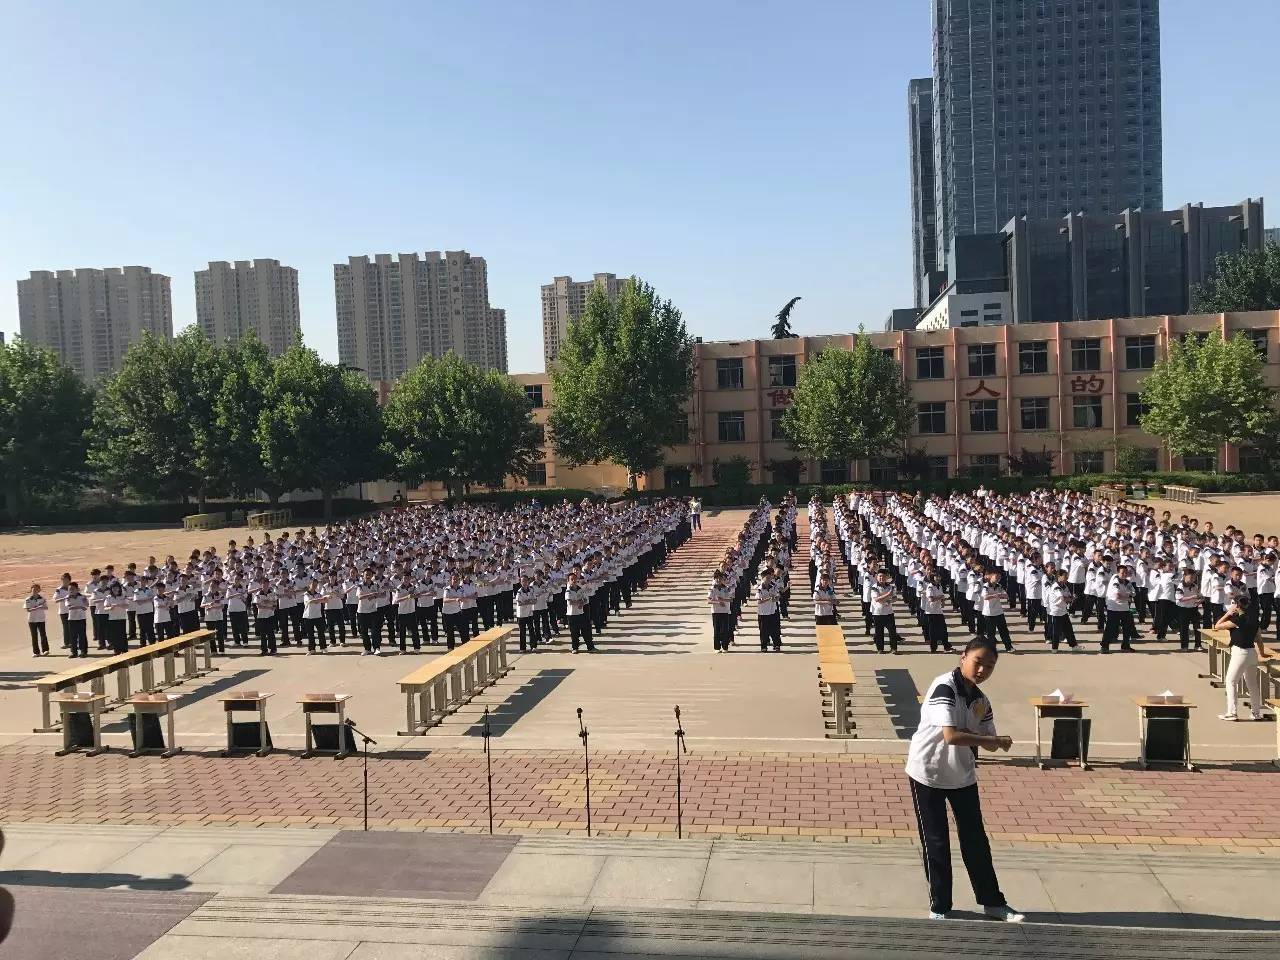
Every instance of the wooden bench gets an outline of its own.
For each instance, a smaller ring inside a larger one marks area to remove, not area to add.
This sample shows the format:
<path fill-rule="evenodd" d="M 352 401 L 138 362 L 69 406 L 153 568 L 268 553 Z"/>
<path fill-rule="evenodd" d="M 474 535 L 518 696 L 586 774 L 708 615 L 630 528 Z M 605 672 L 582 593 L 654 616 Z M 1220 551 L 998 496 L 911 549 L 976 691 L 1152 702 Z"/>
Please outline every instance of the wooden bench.
<path fill-rule="evenodd" d="M 1225 675 L 1230 662 L 1230 632 L 1224 629 L 1202 628 L 1201 634 L 1208 658 L 1207 672 L 1198 676 L 1210 681 L 1212 687 L 1225 687 Z M 1264 699 L 1280 696 L 1280 649 L 1262 645 L 1267 658 L 1259 661 L 1258 667 L 1260 686 Z M 1238 691 L 1243 699 L 1247 699 L 1247 686 L 1243 682 Z"/>
<path fill-rule="evenodd" d="M 250 513 L 247 518 L 249 529 L 275 529 L 289 526 L 292 522 L 291 510 L 283 509 L 279 510 Z"/>
<path fill-rule="evenodd" d="M 224 527 L 226 522 L 225 513 L 201 513 L 189 515 L 183 518 L 183 528 L 188 531 L 195 530 L 212 530 Z"/>
<path fill-rule="evenodd" d="M 106 695 L 106 677 L 115 674 L 117 682 L 116 698 L 107 702 L 107 708 L 127 702 L 133 693 L 130 681 L 130 668 L 136 665 L 141 669 L 141 691 L 151 691 L 202 675 L 215 669 L 212 664 L 212 630 L 201 629 L 117 655 L 90 660 L 68 670 L 38 679 L 31 683 L 41 694 L 42 726 L 33 731 L 39 733 L 57 731 L 62 721 L 55 723 L 51 713 L 52 696 L 62 692 L 76 693 L 78 685 L 88 683 L 95 694 Z M 163 660 L 164 680 L 157 685 L 154 674 L 154 664 L 157 659 Z M 175 657 L 182 654 L 184 666 L 181 677 L 177 676 Z M 197 647 L 203 647 L 203 669 L 197 665 Z"/>
<path fill-rule="evenodd" d="M 850 702 L 855 677 L 842 629 L 839 625 L 824 624 L 815 626 L 818 655 L 819 686 L 830 692 L 834 732 L 825 734 L 829 738 L 854 738 L 856 725 L 852 720 Z"/>
<path fill-rule="evenodd" d="M 1176 485 L 1166 485 L 1164 488 L 1164 499 L 1193 504 L 1198 502 L 1200 492 L 1198 488 Z"/>
<path fill-rule="evenodd" d="M 1124 502 L 1126 495 L 1126 491 L 1107 486 L 1093 487 L 1092 494 L 1094 498 L 1117 504 Z"/>
<path fill-rule="evenodd" d="M 406 696 L 406 726 L 399 736 L 414 736 L 426 731 L 474 697 L 477 692 L 495 682 L 509 670 L 506 644 L 515 627 L 509 625 L 488 629 L 477 637 L 437 657 L 398 680 L 401 692 Z"/>

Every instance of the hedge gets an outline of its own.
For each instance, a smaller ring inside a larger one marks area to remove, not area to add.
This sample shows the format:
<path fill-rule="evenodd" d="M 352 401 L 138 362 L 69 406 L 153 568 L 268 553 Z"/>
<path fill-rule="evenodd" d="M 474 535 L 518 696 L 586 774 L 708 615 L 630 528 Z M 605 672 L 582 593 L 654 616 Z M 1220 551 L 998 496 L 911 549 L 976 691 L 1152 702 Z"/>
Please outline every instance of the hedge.
<path fill-rule="evenodd" d="M 184 517 L 199 511 L 196 503 L 166 502 L 139 503 L 120 501 L 112 503 L 102 503 L 58 509 L 32 509 L 21 519 L 24 526 L 58 526 L 180 524 Z M 280 508 L 291 510 L 295 521 L 312 523 L 323 519 L 323 499 L 280 503 Z M 332 509 L 334 519 L 350 517 L 377 509 L 377 505 L 370 501 L 347 498 L 333 498 Z M 258 511 L 271 508 L 269 503 L 256 501 L 219 501 L 206 503 L 206 512 Z M 0 514 L 0 525 L 13 526 L 12 520 Z"/>

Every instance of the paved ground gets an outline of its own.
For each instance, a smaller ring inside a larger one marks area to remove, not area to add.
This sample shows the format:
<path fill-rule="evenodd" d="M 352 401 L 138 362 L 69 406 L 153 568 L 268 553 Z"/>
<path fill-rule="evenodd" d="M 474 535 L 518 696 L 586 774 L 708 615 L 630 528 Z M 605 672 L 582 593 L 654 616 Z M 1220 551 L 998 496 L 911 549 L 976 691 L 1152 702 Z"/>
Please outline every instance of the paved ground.
<path fill-rule="evenodd" d="M 1026 957 L 1273 957 L 1280 944 L 1272 891 L 1280 877 L 1280 858 L 1246 858 L 1201 852 L 1165 853 L 997 849 L 997 865 L 1005 893 L 1032 921 L 1022 929 L 987 922 L 935 926 L 919 919 L 925 883 L 916 850 L 907 841 L 836 848 L 768 842 L 402 836 L 392 845 L 387 834 L 218 827 L 120 828 L 17 826 L 0 869 L 0 880 L 18 892 L 19 920 L 5 956 L 24 959 L 71 956 L 85 960 L 138 955 L 145 960 L 226 957 L 418 958 L 665 956 L 908 958 L 940 955 Z M 978 916 L 962 873 L 955 888 L 958 918 Z"/>

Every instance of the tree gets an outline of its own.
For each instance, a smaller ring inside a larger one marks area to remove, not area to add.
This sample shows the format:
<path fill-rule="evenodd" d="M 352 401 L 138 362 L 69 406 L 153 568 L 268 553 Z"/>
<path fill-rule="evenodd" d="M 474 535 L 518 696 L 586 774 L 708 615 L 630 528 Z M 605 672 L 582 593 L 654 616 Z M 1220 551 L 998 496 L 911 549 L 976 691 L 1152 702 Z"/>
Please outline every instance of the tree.
<path fill-rule="evenodd" d="M 120 369 L 105 382 L 95 407 L 90 459 L 107 482 L 129 488 L 146 497 L 160 499 L 196 496 L 202 513 L 208 496 L 228 491 L 231 482 L 227 449 L 217 419 L 218 394 L 226 371 L 226 353 L 215 348 L 198 328 L 190 327 L 171 340 L 145 333 L 126 353 Z"/>
<path fill-rule="evenodd" d="M 790 315 L 796 303 L 802 298 L 798 296 L 791 299 L 776 316 L 776 321 L 771 329 L 772 339 L 782 339 L 793 338 L 797 336 L 791 331 L 790 322 Z"/>
<path fill-rule="evenodd" d="M 853 350 L 826 349 L 800 368 L 796 390 L 781 423 L 790 443 L 813 459 L 850 460 L 866 459 L 900 447 L 911 427 L 916 409 L 896 361 L 860 333 Z"/>
<path fill-rule="evenodd" d="M 216 393 L 215 417 L 222 454 L 226 459 L 227 480 L 232 493 L 250 494 L 259 489 L 266 491 L 274 507 L 283 491 L 270 477 L 262 458 L 262 449 L 258 441 L 258 431 L 266 401 L 266 393 L 272 377 L 273 363 L 264 344 L 251 332 L 237 343 L 228 343 L 219 349 L 224 352 L 223 376 Z"/>
<path fill-rule="evenodd" d="M 1219 313 L 1278 309 L 1280 305 L 1280 246 L 1269 244 L 1259 250 L 1243 250 L 1233 254 L 1220 254 L 1216 259 L 1208 280 L 1193 291 L 1192 311 L 1198 313 Z"/>
<path fill-rule="evenodd" d="M 651 286 L 632 278 L 613 301 L 598 289 L 592 291 L 581 317 L 571 323 L 557 362 L 551 372 L 555 400 L 550 420 L 557 456 L 570 465 L 612 461 L 627 467 L 631 489 L 635 489 L 637 476 L 663 463 L 663 448 L 680 443 L 688 423 L 684 407 L 692 387 L 693 346 L 679 312 L 669 300 L 660 300 Z"/>
<path fill-rule="evenodd" d="M 479 369 L 451 353 L 442 358 L 427 358 L 394 385 L 383 412 L 386 428 L 385 452 L 393 461 L 396 475 L 407 484 L 417 485 L 429 479 L 443 482 L 450 497 L 465 493 L 473 483 L 500 487 L 507 476 L 523 477 L 542 459 L 541 434 L 521 385 L 497 371 Z"/>
<path fill-rule="evenodd" d="M 1019 454 L 1012 454 L 1007 456 L 1008 467 L 1010 475 L 1026 478 L 1047 477 L 1051 475 L 1057 456 L 1056 452 L 1044 447 L 1039 451 L 1035 451 L 1022 447 Z"/>
<path fill-rule="evenodd" d="M 322 360 L 315 351 L 298 343 L 275 361 L 266 387 L 256 435 L 268 481 L 282 490 L 318 488 L 323 498 L 325 520 L 331 517 L 333 494 L 342 487 L 379 477 L 383 465 L 381 452 L 382 424 L 375 394 L 361 375 Z"/>
<path fill-rule="evenodd" d="M 1276 434 L 1277 418 L 1272 406 L 1273 390 L 1264 382 L 1262 362 L 1251 342 L 1240 334 L 1225 342 L 1217 331 L 1206 337 L 1171 341 L 1168 357 L 1159 361 L 1142 383 L 1141 400 L 1148 412 L 1140 419 L 1143 430 L 1164 440 L 1175 455 L 1210 455 L 1225 442 L 1244 445 L 1260 444 Z"/>
<path fill-rule="evenodd" d="M 54 353 L 21 340 L 0 347 L 0 480 L 11 519 L 20 521 L 34 496 L 67 492 L 86 478 L 86 435 L 92 412 L 92 391 L 68 368 L 61 364 Z"/>

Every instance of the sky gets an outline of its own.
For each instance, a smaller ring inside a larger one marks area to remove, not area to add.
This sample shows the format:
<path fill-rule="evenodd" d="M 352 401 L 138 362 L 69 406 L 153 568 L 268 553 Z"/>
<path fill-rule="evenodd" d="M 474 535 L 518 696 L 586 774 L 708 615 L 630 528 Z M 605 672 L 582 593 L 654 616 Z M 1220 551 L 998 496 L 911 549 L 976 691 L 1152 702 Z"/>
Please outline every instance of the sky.
<path fill-rule="evenodd" d="M 796 295 L 795 332 L 809 334 L 881 328 L 890 309 L 912 305 L 906 90 L 909 78 L 931 75 L 930 3 L 920 0 L 620 2 L 333 3 L 0 2 L 0 329 L 11 337 L 18 329 L 16 281 L 34 270 L 143 264 L 172 277 L 175 331 L 194 322 L 194 272 L 210 261 L 272 257 L 299 269 L 303 338 L 326 358 L 337 359 L 332 265 L 352 255 L 463 249 L 487 259 L 491 305 L 507 309 L 510 370 L 542 370 L 540 286 L 558 275 L 639 274 L 682 309 L 690 334 L 710 340 L 766 336 L 774 314 Z M 1267 225 L 1280 224 L 1280 126 L 1274 122 L 1280 4 L 1272 0 L 1163 0 L 1162 37 L 1165 206 L 1228 204 L 1249 196 L 1274 198 Z"/>

